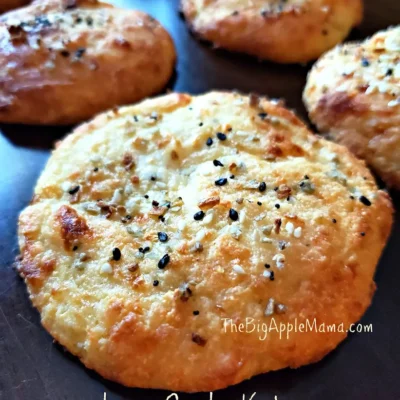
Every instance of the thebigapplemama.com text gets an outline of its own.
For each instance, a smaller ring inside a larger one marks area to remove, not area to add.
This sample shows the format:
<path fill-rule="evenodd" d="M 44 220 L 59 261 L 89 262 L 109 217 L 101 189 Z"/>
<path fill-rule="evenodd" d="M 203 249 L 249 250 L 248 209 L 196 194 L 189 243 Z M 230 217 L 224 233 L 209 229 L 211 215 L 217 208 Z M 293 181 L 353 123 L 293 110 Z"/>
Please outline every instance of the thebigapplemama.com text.
<path fill-rule="evenodd" d="M 224 333 L 259 333 L 259 340 L 265 341 L 269 334 L 278 334 L 280 339 L 284 338 L 288 339 L 292 333 L 305 333 L 309 332 L 328 333 L 373 333 L 373 328 L 372 324 L 351 324 L 347 330 L 343 324 L 345 323 L 335 324 L 318 323 L 315 317 L 312 321 L 308 319 L 304 322 L 299 322 L 296 317 L 293 323 L 287 323 L 277 322 L 273 316 L 268 322 L 256 320 L 253 318 L 246 318 L 245 322 L 241 323 L 236 323 L 231 319 L 227 318 L 223 318 L 224 324 Z"/>

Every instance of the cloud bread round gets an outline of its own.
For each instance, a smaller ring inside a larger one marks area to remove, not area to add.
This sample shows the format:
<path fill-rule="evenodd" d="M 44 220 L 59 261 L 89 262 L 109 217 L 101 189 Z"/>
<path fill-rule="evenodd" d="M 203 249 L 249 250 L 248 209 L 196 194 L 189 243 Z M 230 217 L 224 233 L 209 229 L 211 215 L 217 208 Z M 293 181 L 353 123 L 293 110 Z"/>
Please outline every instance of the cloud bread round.
<path fill-rule="evenodd" d="M 361 43 L 352 43 L 337 47 L 319 60 L 310 73 L 304 93 L 304 100 L 311 119 L 321 132 L 329 133 L 333 139 L 347 146 L 358 156 L 365 159 L 390 186 L 400 189 L 400 25 L 378 33 Z"/>
<path fill-rule="evenodd" d="M 251 1 L 243 0 L 181 0 L 182 10 L 191 29 L 202 38 L 212 42 L 217 46 L 230 50 L 247 53 L 262 59 L 285 63 L 306 62 L 317 58 L 324 52 L 343 40 L 348 34 L 352 27 L 361 22 L 363 7 L 361 0 L 299 0 L 275 1 L 255 0 Z"/>
<path fill-rule="evenodd" d="M 175 49 L 170 36 L 158 22 L 148 15 L 138 11 L 118 9 L 94 0 L 64 0 L 40 0 L 27 7 L 6 14 L 0 20 L 0 121 L 10 123 L 49 124 L 70 124 L 91 118 L 98 113 L 118 105 L 135 102 L 162 90 L 172 75 L 175 62 Z"/>
<path fill-rule="evenodd" d="M 390 231 L 392 216 L 391 202 L 386 192 L 378 190 L 368 169 L 345 148 L 312 135 L 296 117 L 277 102 L 237 94 L 214 92 L 196 97 L 184 94 L 172 94 L 107 113 L 80 127 L 57 147 L 38 182 L 32 202 L 21 214 L 19 224 L 21 256 L 18 269 L 27 284 L 32 302 L 40 311 L 44 327 L 63 345 L 86 365 L 108 378 L 130 386 L 188 391 L 209 391 L 235 384 L 256 374 L 287 367 L 294 368 L 319 360 L 345 338 L 346 333 L 293 332 L 287 340 L 272 331 L 263 342 L 257 332 L 230 332 L 229 318 L 237 325 L 251 318 L 256 323 L 309 323 L 343 324 L 344 329 L 360 318 L 370 303 L 375 286 L 373 280 L 375 268 Z"/>

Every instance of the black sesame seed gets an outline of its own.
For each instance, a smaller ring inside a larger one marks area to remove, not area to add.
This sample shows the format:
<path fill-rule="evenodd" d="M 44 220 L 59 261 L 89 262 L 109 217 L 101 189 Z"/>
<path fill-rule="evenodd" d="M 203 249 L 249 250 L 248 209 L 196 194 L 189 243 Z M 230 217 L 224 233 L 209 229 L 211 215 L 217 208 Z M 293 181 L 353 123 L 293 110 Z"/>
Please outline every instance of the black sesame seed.
<path fill-rule="evenodd" d="M 263 121 L 268 115 L 268 114 L 264 112 L 260 113 L 258 115 Z"/>
<path fill-rule="evenodd" d="M 239 216 L 236 210 L 235 210 L 231 208 L 229 211 L 229 218 L 233 220 L 233 221 L 237 221 L 239 217 Z"/>
<path fill-rule="evenodd" d="M 230 179 L 234 179 L 235 177 L 235 175 L 231 175 L 230 178 Z"/>
<path fill-rule="evenodd" d="M 367 206 L 371 206 L 372 203 L 371 203 L 369 199 L 364 196 L 360 196 L 359 201 L 360 199 L 360 202 Z"/>
<path fill-rule="evenodd" d="M 202 211 L 198 211 L 198 212 L 194 214 L 193 219 L 194 217 L 194 220 L 198 221 L 203 220 L 203 219 L 205 215 L 206 214 Z"/>
<path fill-rule="evenodd" d="M 258 201 L 257 203 L 260 207 L 262 204 L 262 203 Z"/>
<path fill-rule="evenodd" d="M 266 184 L 265 182 L 261 182 L 259 185 L 258 189 L 260 192 L 264 192 L 266 189 Z"/>
<path fill-rule="evenodd" d="M 164 269 L 167 266 L 170 261 L 170 256 L 167 254 L 166 254 L 159 260 L 158 264 L 158 268 L 160 269 Z"/>
<path fill-rule="evenodd" d="M 121 258 L 121 252 L 119 248 L 114 248 L 112 252 L 112 259 L 115 261 L 119 261 Z"/>
<path fill-rule="evenodd" d="M 355 198 L 355 197 L 351 195 L 350 198 L 350 199 L 354 200 Z"/>
<path fill-rule="evenodd" d="M 197 310 L 195 310 L 194 312 L 193 310 L 193 315 L 197 316 L 201 313 Z"/>
<path fill-rule="evenodd" d="M 98 172 L 99 168 L 95 167 L 93 170 L 94 172 Z"/>
<path fill-rule="evenodd" d="M 274 191 L 278 191 L 279 187 L 274 187 Z"/>
<path fill-rule="evenodd" d="M 227 137 L 224 133 L 220 132 L 217 133 L 217 137 L 220 141 L 224 141 L 228 138 Z"/>
<path fill-rule="evenodd" d="M 159 285 L 159 281 L 158 280 L 154 280 L 153 282 L 153 286 L 158 286 Z"/>
<path fill-rule="evenodd" d="M 365 237 L 364 236 L 366 235 L 365 232 L 361 232 L 361 236 Z"/>
<path fill-rule="evenodd" d="M 80 48 L 76 50 L 75 53 L 75 57 L 79 59 L 80 58 L 83 56 L 86 51 L 86 49 L 84 48 Z"/>
<path fill-rule="evenodd" d="M 151 178 L 151 181 L 155 181 L 156 179 L 156 177 L 155 176 L 151 176 L 150 180 Z"/>
<path fill-rule="evenodd" d="M 69 51 L 65 50 L 63 50 L 59 53 L 64 57 L 69 57 L 70 54 Z"/>
<path fill-rule="evenodd" d="M 160 241 L 161 242 L 167 242 L 168 240 L 168 235 L 164 232 L 158 232 L 158 238 Z"/>
<path fill-rule="evenodd" d="M 159 202 L 158 202 L 154 200 L 153 199 L 152 204 L 154 207 L 158 207 L 159 206 Z"/>
<path fill-rule="evenodd" d="M 148 199 L 150 197 L 148 195 L 144 195 L 144 198 Z"/>
<path fill-rule="evenodd" d="M 146 246 L 143 250 L 143 253 L 146 253 L 150 251 L 150 247 Z"/>
<path fill-rule="evenodd" d="M 361 64 L 363 67 L 367 67 L 370 66 L 370 61 L 369 63 L 368 59 L 364 58 L 362 58 Z"/>
<path fill-rule="evenodd" d="M 275 277 L 274 275 L 274 271 L 271 271 L 270 277 L 269 277 L 271 281 L 274 281 Z"/>
<path fill-rule="evenodd" d="M 280 204 L 275 204 L 275 206 L 278 210 L 280 208 Z"/>
<path fill-rule="evenodd" d="M 392 76 L 393 74 L 393 68 L 392 70 L 391 68 L 387 70 L 386 75 L 387 76 Z"/>
<path fill-rule="evenodd" d="M 76 186 L 68 191 L 69 194 L 72 195 L 76 194 L 79 190 L 80 188 L 79 184 L 78 186 Z"/>
<path fill-rule="evenodd" d="M 304 179 L 307 180 L 309 179 L 309 176 L 308 175 L 304 175 Z"/>
<path fill-rule="evenodd" d="M 78 249 L 78 246 L 74 246 L 72 250 L 75 251 Z"/>
<path fill-rule="evenodd" d="M 334 218 L 333 217 L 332 221 L 335 225 L 337 222 L 338 221 Z"/>
<path fill-rule="evenodd" d="M 219 166 L 221 167 L 225 166 L 218 160 L 213 160 L 213 165 L 217 167 Z"/>
<path fill-rule="evenodd" d="M 203 126 L 203 122 L 200 122 L 199 125 L 201 128 Z"/>
<path fill-rule="evenodd" d="M 158 217 L 161 222 L 165 222 L 165 217 L 164 216 L 160 216 Z"/>
<path fill-rule="evenodd" d="M 208 146 L 211 146 L 213 143 L 213 139 L 209 137 L 206 142 L 207 147 Z"/>
<path fill-rule="evenodd" d="M 269 269 L 270 268 L 270 264 L 265 264 L 265 266 L 264 264 L 265 268 Z"/>
<path fill-rule="evenodd" d="M 221 178 L 215 181 L 215 183 L 216 186 L 225 186 L 223 185 L 227 184 L 227 179 L 225 178 Z"/>

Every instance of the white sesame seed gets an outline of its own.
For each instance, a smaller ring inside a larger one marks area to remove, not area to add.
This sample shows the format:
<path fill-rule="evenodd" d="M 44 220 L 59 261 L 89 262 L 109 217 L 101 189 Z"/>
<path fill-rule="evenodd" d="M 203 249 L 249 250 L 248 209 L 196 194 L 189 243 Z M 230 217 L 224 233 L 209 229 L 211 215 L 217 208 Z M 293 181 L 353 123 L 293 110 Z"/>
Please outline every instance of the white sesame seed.
<path fill-rule="evenodd" d="M 263 243 L 272 243 L 273 242 L 272 239 L 266 238 L 262 238 L 261 241 Z"/>
<path fill-rule="evenodd" d="M 263 234 L 268 235 L 272 232 L 274 226 L 272 225 L 267 225 L 263 227 L 262 226 L 262 230 Z"/>
<path fill-rule="evenodd" d="M 285 227 L 286 231 L 291 235 L 293 233 L 294 229 L 294 224 L 292 222 L 288 222 Z"/>
<path fill-rule="evenodd" d="M 110 263 L 105 263 L 101 266 L 100 271 L 100 273 L 105 274 L 111 274 L 113 272 L 112 265 L 111 267 Z"/>
<path fill-rule="evenodd" d="M 301 227 L 297 227 L 294 231 L 294 235 L 296 238 L 300 238 L 302 234 L 302 229 Z"/>
<path fill-rule="evenodd" d="M 127 232 L 133 235 L 134 236 L 139 237 L 143 235 L 143 231 L 142 230 L 139 226 L 132 224 L 128 226 L 127 227 Z"/>
<path fill-rule="evenodd" d="M 186 221 L 184 220 L 179 220 L 177 226 L 178 226 L 178 230 L 183 231 L 185 229 L 186 225 Z"/>
<path fill-rule="evenodd" d="M 230 233 L 231 235 L 234 239 L 239 240 L 241 236 L 242 232 L 240 228 L 236 225 L 232 225 L 230 228 Z"/>
<path fill-rule="evenodd" d="M 270 298 L 268 302 L 267 306 L 264 313 L 265 316 L 269 316 L 273 314 L 274 310 L 274 302 L 275 302 L 273 298 Z"/>
<path fill-rule="evenodd" d="M 122 199 L 122 189 L 116 189 L 114 192 L 113 196 L 111 200 L 111 203 L 116 204 L 120 203 Z"/>
<path fill-rule="evenodd" d="M 267 278 L 270 278 L 271 274 L 271 272 L 267 270 L 263 272 L 263 276 Z"/>
<path fill-rule="evenodd" d="M 285 256 L 282 254 L 279 253 L 275 255 L 274 254 L 273 261 L 276 261 L 276 265 L 278 269 L 282 269 L 285 265 Z"/>
<path fill-rule="evenodd" d="M 245 272 L 243 268 L 239 265 L 233 265 L 233 270 L 238 274 L 245 274 Z"/>
<path fill-rule="evenodd" d="M 100 162 L 102 159 L 100 155 L 96 154 L 92 156 L 91 155 L 90 160 L 92 162 Z"/>
<path fill-rule="evenodd" d="M 67 181 L 66 181 L 62 183 L 61 186 L 62 190 L 66 192 L 66 191 L 70 190 L 71 186 L 71 183 Z"/>
<path fill-rule="evenodd" d="M 206 234 L 206 231 L 204 229 L 200 229 L 202 230 L 198 231 L 195 237 L 195 241 L 197 242 L 201 242 L 204 238 Z"/>
<path fill-rule="evenodd" d="M 287 311 L 287 307 L 285 305 L 281 304 L 277 304 L 276 309 L 276 310 L 278 314 L 282 314 L 286 312 Z"/>
<path fill-rule="evenodd" d="M 393 100 L 388 103 L 388 107 L 394 107 L 400 105 L 400 97 L 399 99 Z"/>
<path fill-rule="evenodd" d="M 213 216 L 213 212 L 211 212 L 209 213 L 204 217 L 203 222 L 204 224 L 208 224 L 212 222 L 214 214 Z"/>
<path fill-rule="evenodd" d="M 128 195 L 132 194 L 134 192 L 134 188 L 132 184 L 127 184 L 124 189 L 124 193 Z"/>

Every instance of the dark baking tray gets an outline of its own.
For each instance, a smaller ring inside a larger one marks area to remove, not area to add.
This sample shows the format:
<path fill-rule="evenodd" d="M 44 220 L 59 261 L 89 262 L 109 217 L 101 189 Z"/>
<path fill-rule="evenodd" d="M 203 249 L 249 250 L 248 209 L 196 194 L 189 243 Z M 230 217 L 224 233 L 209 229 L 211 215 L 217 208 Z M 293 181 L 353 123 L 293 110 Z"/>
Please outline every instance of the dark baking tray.
<path fill-rule="evenodd" d="M 38 313 L 31 307 L 23 282 L 17 277 L 12 265 L 17 253 L 16 224 L 18 213 L 28 204 L 37 178 L 44 166 L 53 143 L 67 133 L 71 128 L 49 128 L 18 126 L 1 126 L 0 138 L 0 399 L 9 400 L 19 399 L 28 400 L 90 399 L 103 400 L 105 392 L 108 399 L 166 399 L 171 392 L 150 390 L 130 389 L 103 379 L 95 373 L 86 369 L 74 358 L 57 345 L 41 326 Z M 400 399 L 400 321 L 398 312 L 400 305 L 400 216 L 397 212 L 393 232 L 376 274 L 377 290 L 373 303 L 361 322 L 373 325 L 373 333 L 351 334 L 342 345 L 319 363 L 295 370 L 286 370 L 262 375 L 236 386 L 214 393 L 214 400 L 242 399 L 243 393 L 248 400 L 255 391 L 253 399 L 280 400 L 323 399 L 327 400 L 364 399 Z M 301 100 L 301 93 L 309 66 L 286 66 L 259 62 L 253 58 L 213 50 L 206 44 L 197 42 L 188 32 L 178 12 L 178 0 L 118 0 L 116 4 L 147 11 L 163 23 L 174 37 L 178 53 L 177 73 L 170 85 L 172 90 L 199 93 L 214 89 L 237 89 L 244 92 L 256 92 L 273 97 L 281 97 L 305 119 L 306 115 Z M 366 14 L 362 26 L 352 32 L 351 39 L 363 38 L 378 30 L 400 22 L 400 0 L 368 0 L 366 4 Z M 179 399 L 211 399 L 208 393 L 196 394 L 179 394 Z M 391 192 L 396 208 L 400 211 L 400 193 Z"/>

